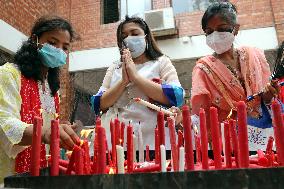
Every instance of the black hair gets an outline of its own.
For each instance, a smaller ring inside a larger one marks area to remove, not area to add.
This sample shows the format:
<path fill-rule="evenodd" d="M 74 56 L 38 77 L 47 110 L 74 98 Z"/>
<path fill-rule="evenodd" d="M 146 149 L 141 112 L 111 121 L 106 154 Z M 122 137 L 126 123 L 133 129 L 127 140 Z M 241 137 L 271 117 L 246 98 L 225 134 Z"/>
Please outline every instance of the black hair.
<path fill-rule="evenodd" d="M 218 15 L 225 21 L 233 25 L 237 23 L 237 9 L 235 5 L 229 2 L 214 2 L 208 7 L 204 14 L 202 18 L 202 28 L 204 32 L 207 27 L 207 25 L 210 19 L 216 15 Z"/>
<path fill-rule="evenodd" d="M 146 36 L 145 38 L 147 43 L 146 50 L 145 49 L 146 55 L 150 60 L 155 60 L 162 56 L 163 54 L 160 49 L 159 49 L 151 31 L 149 27 L 145 21 L 141 18 L 137 17 L 132 17 L 126 16 L 124 20 L 120 23 L 117 29 L 117 44 L 120 49 L 122 48 L 123 44 L 122 32 L 123 26 L 127 23 L 134 23 L 138 25 L 144 32 Z"/>
<path fill-rule="evenodd" d="M 274 67 L 274 69 L 272 75 L 272 79 L 281 79 L 284 75 L 284 54 L 283 56 L 284 50 L 284 40 L 281 45 L 279 47 L 277 51 L 277 55 L 276 60 Z"/>
<path fill-rule="evenodd" d="M 70 40 L 72 41 L 77 37 L 70 23 L 66 20 L 60 17 L 56 16 L 43 16 L 37 20 L 32 28 L 30 37 L 25 41 L 17 52 L 14 58 L 15 64 L 19 67 L 20 71 L 25 77 L 33 79 L 37 81 L 43 81 L 41 70 L 42 66 L 42 60 L 38 52 L 38 47 L 34 38 L 36 37 L 39 38 L 46 32 L 60 30 L 68 31 L 70 35 Z M 59 73 L 60 69 L 58 68 L 48 68 L 48 74 L 47 78 L 49 86 L 51 90 L 51 94 L 54 96 L 59 89 L 60 85 Z"/>

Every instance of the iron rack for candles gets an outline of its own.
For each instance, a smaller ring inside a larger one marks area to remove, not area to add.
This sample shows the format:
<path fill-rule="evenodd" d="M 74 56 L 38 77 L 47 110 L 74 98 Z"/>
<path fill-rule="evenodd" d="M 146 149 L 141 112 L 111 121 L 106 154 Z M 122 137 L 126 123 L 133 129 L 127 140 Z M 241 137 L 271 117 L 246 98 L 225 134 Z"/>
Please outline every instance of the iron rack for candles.
<path fill-rule="evenodd" d="M 49 169 L 44 169 L 40 171 L 40 176 L 35 177 L 29 176 L 28 173 L 5 177 L 4 182 L 5 187 L 10 188 L 48 188 L 57 189 L 70 188 L 68 189 L 77 188 L 75 189 L 81 188 L 85 189 L 92 188 L 134 189 L 153 188 L 157 189 L 160 188 L 164 189 L 171 188 L 186 188 L 219 189 L 223 188 L 234 189 L 246 188 L 253 189 L 258 189 L 262 188 L 269 189 L 276 189 L 284 188 L 284 167 L 277 168 L 249 169 L 232 169 L 220 170 L 198 171 L 178 172 L 156 173 L 123 174 L 85 175 L 80 176 L 76 175 L 66 176 L 62 175 L 58 176 L 49 176 Z"/>

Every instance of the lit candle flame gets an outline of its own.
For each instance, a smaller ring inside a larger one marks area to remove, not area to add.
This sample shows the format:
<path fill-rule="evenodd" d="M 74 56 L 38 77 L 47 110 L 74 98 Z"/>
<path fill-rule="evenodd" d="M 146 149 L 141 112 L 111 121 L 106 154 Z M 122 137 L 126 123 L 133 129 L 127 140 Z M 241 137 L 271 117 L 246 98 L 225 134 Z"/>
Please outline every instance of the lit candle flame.
<path fill-rule="evenodd" d="M 228 113 L 227 119 L 230 119 L 232 115 L 233 111 L 233 109 L 231 109 L 229 115 Z"/>
<path fill-rule="evenodd" d="M 109 174 L 114 174 L 114 171 L 112 167 L 111 167 L 109 171 Z"/>
<path fill-rule="evenodd" d="M 119 142 L 121 146 L 122 144 L 122 139 L 119 139 Z"/>
<path fill-rule="evenodd" d="M 40 115 L 42 115 L 43 111 L 44 110 L 40 108 L 39 111 Z"/>
<path fill-rule="evenodd" d="M 54 116 L 56 120 L 59 116 L 59 114 L 55 113 Z"/>
<path fill-rule="evenodd" d="M 80 140 L 80 146 L 82 146 L 84 142 L 84 140 Z"/>

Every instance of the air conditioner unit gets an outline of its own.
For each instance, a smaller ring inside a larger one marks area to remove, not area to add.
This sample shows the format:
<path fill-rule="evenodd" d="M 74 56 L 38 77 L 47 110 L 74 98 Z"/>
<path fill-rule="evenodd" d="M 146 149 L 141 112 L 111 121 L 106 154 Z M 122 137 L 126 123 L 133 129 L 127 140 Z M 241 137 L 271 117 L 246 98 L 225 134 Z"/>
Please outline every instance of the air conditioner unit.
<path fill-rule="evenodd" d="M 173 10 L 170 6 L 169 8 L 160 9 L 148 11 L 144 13 L 144 17 L 147 24 L 148 24 L 152 31 L 155 37 L 156 36 L 160 36 L 173 35 L 177 34 L 177 31 L 175 27 L 175 23 L 174 19 Z"/>

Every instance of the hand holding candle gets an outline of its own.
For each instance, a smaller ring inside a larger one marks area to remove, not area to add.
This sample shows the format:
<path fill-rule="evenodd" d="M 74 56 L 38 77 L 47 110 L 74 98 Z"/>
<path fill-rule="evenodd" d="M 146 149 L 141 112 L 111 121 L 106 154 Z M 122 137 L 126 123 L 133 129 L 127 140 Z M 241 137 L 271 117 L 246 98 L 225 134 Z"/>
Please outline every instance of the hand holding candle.
<path fill-rule="evenodd" d="M 151 109 L 158 111 L 161 111 L 165 114 L 171 116 L 175 116 L 176 114 L 168 110 L 164 109 L 160 107 L 150 103 L 140 98 L 134 98 L 135 102 L 136 102 Z"/>
<path fill-rule="evenodd" d="M 79 138 L 70 125 L 66 124 L 60 124 L 59 126 L 59 130 L 60 146 L 65 149 L 70 150 L 72 150 L 75 144 L 79 144 L 80 143 L 80 139 Z M 42 137 L 42 141 L 47 144 L 50 144 L 51 142 L 51 137 L 50 139 L 51 133 L 51 127 L 48 128 L 44 130 L 43 129 Z"/>

